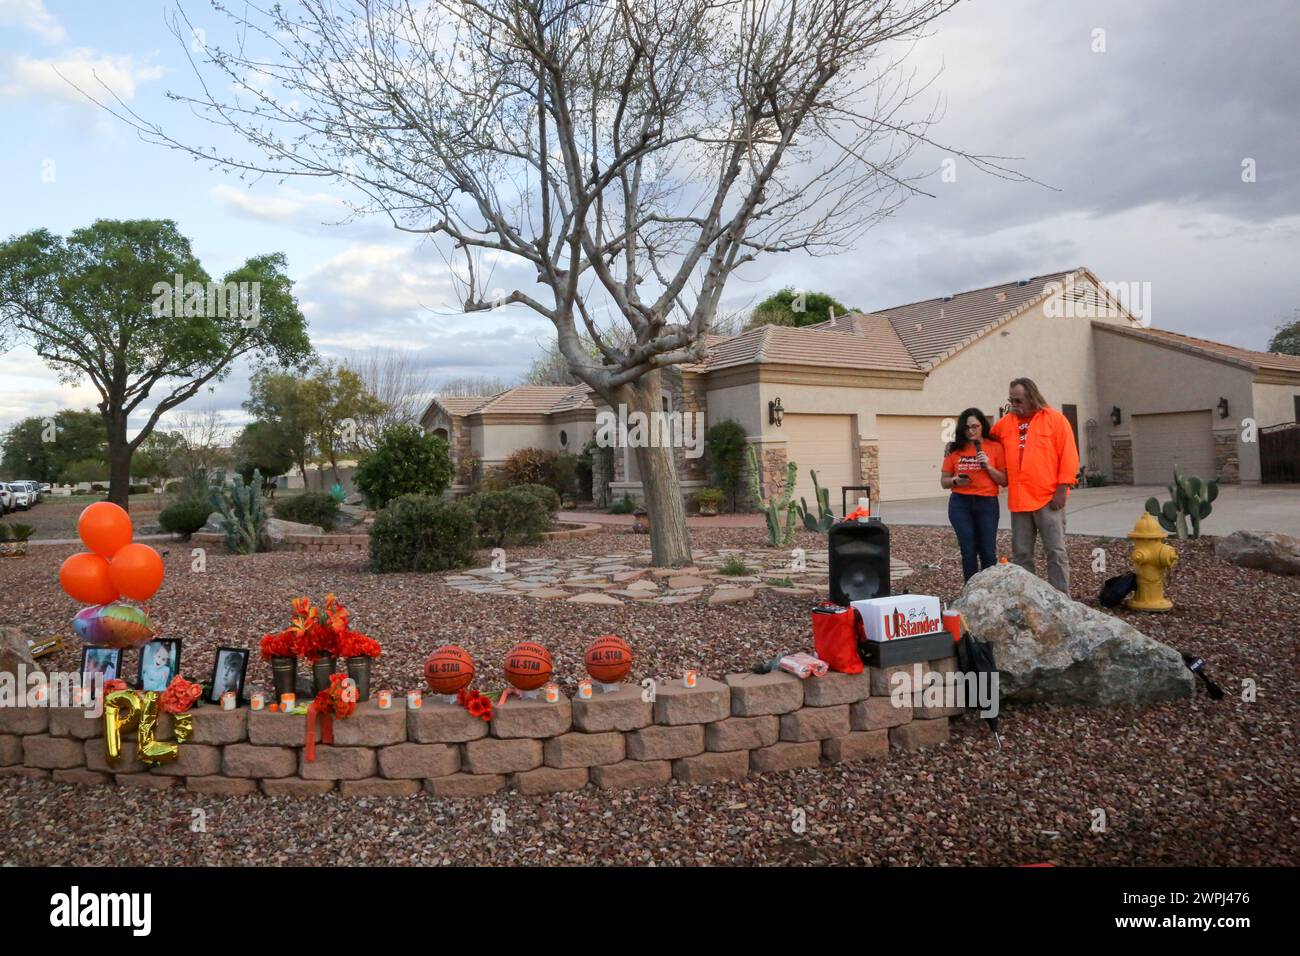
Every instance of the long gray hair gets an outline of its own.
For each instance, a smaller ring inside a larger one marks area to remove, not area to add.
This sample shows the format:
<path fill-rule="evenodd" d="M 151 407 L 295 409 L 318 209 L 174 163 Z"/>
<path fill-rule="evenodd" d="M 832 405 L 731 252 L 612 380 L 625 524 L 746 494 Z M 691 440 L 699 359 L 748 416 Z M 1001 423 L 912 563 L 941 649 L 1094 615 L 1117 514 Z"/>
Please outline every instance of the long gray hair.
<path fill-rule="evenodd" d="M 1033 405 L 1040 408 L 1050 407 L 1047 401 L 1036 384 L 1032 379 L 1025 377 L 1021 377 L 1012 380 L 1008 388 L 1012 388 L 1018 385 L 1024 389 L 1026 396 Z"/>

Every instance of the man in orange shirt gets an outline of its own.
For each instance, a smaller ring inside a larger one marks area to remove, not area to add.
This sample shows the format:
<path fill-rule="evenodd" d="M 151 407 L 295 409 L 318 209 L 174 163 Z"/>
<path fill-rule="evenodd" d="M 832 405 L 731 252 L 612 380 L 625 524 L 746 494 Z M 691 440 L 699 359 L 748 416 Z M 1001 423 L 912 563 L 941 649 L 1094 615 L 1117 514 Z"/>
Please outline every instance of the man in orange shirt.
<path fill-rule="evenodd" d="M 998 420 L 991 429 L 991 436 L 1001 442 L 1005 454 L 1009 508 L 1012 519 L 1013 561 L 1033 573 L 1036 537 L 1041 535 L 1047 560 L 1049 583 L 1069 595 L 1069 566 L 1065 538 L 1065 506 L 1069 488 L 1075 481 L 1079 466 L 1078 452 L 1070 424 L 1062 413 L 1050 407 L 1034 382 L 1027 378 L 1017 378 L 1010 383 L 1009 399 L 1011 413 Z"/>

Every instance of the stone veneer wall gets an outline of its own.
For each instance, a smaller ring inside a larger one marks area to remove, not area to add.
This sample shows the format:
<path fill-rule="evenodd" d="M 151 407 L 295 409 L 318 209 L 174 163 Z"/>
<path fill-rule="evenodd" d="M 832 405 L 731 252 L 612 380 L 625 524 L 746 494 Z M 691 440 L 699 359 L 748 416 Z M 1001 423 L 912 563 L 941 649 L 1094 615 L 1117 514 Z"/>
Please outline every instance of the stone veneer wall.
<path fill-rule="evenodd" d="M 134 735 L 127 735 L 115 766 L 105 758 L 102 718 L 88 718 L 80 708 L 0 708 L 0 776 L 21 776 L 70 783 L 163 789 L 180 786 L 194 792 L 222 794 L 317 795 L 338 789 L 345 796 L 411 796 L 423 790 L 441 798 L 487 795 L 509 787 L 528 794 L 575 790 L 591 785 L 605 790 L 663 785 L 673 778 L 689 784 L 737 780 L 752 774 L 885 756 L 891 747 L 908 750 L 946 742 L 954 709 L 893 707 L 889 695 L 891 673 L 911 667 L 801 680 L 785 673 L 727 675 L 722 682 L 701 677 L 696 688 L 686 689 L 679 680 L 658 683 L 655 701 L 644 702 L 639 684 L 585 701 L 564 699 L 554 704 L 513 699 L 495 709 L 491 724 L 469 716 L 462 707 L 427 701 L 420 710 L 406 711 L 402 697 L 386 712 L 369 700 L 347 719 L 334 721 L 334 745 L 317 744 L 314 762 L 304 760 L 305 717 L 206 705 L 193 711 L 193 734 L 174 762 L 150 768 L 136 759 Z M 939 672 L 955 671 L 955 658 L 929 662 Z M 159 740 L 171 739 L 171 717 L 159 721 Z"/>
<path fill-rule="evenodd" d="M 1221 484 L 1235 484 L 1240 483 L 1239 452 L 1237 441 L 1237 431 L 1235 426 L 1232 430 L 1214 431 L 1215 473 Z"/>
<path fill-rule="evenodd" d="M 871 512 L 875 513 L 880 503 L 879 454 L 878 441 L 873 439 L 859 439 L 859 483 L 870 486 Z M 856 500 L 850 499 L 846 505 L 850 512 L 856 508 Z M 832 508 L 838 508 L 840 503 L 832 502 Z"/>
<path fill-rule="evenodd" d="M 1116 484 L 1134 484 L 1132 442 L 1129 436 L 1112 435 L 1111 440 L 1111 464 L 1112 470 L 1111 481 Z"/>

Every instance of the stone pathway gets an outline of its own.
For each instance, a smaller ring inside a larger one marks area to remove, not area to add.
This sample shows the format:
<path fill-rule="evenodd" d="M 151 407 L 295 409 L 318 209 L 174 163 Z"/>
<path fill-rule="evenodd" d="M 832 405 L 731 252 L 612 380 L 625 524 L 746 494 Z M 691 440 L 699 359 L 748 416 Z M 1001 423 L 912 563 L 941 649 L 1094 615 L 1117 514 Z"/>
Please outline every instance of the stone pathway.
<path fill-rule="evenodd" d="M 677 604 L 695 601 L 711 604 L 725 604 L 751 600 L 759 590 L 768 589 L 778 594 L 811 598 L 826 592 L 828 577 L 828 554 L 807 553 L 802 569 L 795 569 L 791 551 L 778 549 L 692 549 L 693 567 L 672 569 L 649 567 L 651 551 L 626 551 L 600 555 L 579 555 L 568 559 L 529 558 L 507 563 L 501 572 L 490 567 L 446 574 L 444 580 L 450 587 L 467 592 L 596 605 Z M 897 581 L 913 573 L 907 564 L 894 558 L 891 562 L 891 579 Z M 742 561 L 749 570 L 739 575 L 721 575 L 722 565 L 735 560 Z"/>

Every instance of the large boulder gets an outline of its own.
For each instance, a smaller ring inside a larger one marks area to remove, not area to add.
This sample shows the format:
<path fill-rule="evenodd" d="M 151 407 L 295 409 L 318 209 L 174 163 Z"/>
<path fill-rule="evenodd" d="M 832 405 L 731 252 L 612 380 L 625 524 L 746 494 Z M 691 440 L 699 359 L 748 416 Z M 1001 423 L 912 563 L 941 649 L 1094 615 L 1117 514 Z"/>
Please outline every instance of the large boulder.
<path fill-rule="evenodd" d="M 224 533 L 224 527 L 222 523 L 222 514 L 218 510 L 210 513 L 200 532 L 219 533 Z"/>
<path fill-rule="evenodd" d="M 267 536 L 273 547 L 279 547 L 283 545 L 287 535 L 321 535 L 325 532 L 319 526 L 289 521 L 273 517 L 268 519 L 266 528 Z"/>
<path fill-rule="evenodd" d="M 1217 539 L 1215 547 L 1216 555 L 1241 566 L 1284 575 L 1300 575 L 1300 539 L 1280 532 L 1264 531 L 1239 531 Z"/>
<path fill-rule="evenodd" d="M 42 669 L 32 656 L 28 642 L 33 635 L 20 628 L 0 625 L 0 672 L 17 676 L 21 673 L 20 666 L 25 668 L 26 673 L 40 672 Z"/>
<path fill-rule="evenodd" d="M 971 635 L 991 643 L 1001 675 L 1000 688 L 1002 700 L 1095 706 L 1131 703 L 1141 704 L 1193 696 L 1195 686 L 1193 676 L 1184 663 L 1179 652 L 1145 635 L 1122 620 L 1074 601 L 1041 579 L 1014 564 L 999 564 L 972 577 L 953 606 L 965 616 Z"/>

